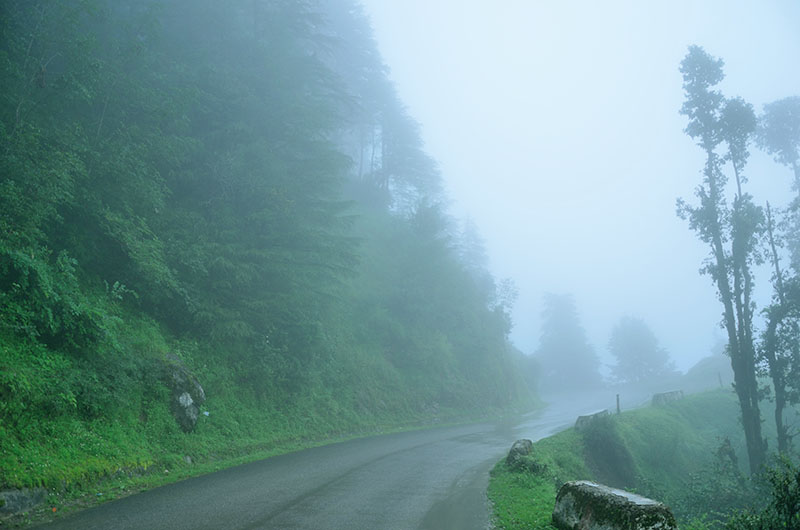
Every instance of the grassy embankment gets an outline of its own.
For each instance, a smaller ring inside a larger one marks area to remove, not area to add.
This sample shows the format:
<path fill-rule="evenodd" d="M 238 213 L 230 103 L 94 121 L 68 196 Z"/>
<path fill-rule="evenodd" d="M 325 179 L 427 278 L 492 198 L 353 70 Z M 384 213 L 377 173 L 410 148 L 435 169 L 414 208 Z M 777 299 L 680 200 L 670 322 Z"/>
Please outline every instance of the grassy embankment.
<path fill-rule="evenodd" d="M 732 392 L 719 390 L 690 396 L 667 406 L 645 408 L 610 417 L 582 433 L 569 429 L 534 444 L 532 454 L 518 469 L 510 469 L 503 459 L 492 471 L 488 494 L 494 508 L 495 526 L 502 529 L 553 529 L 551 517 L 558 485 L 570 480 L 588 479 L 633 491 L 664 502 L 672 508 L 682 528 L 714 528 L 732 512 L 749 504 L 756 497 L 752 487 L 739 470 L 746 456 L 737 418 L 737 402 Z"/>
<path fill-rule="evenodd" d="M 13 488 L 47 488 L 47 501 L 28 513 L 0 520 L 0 525 L 22 525 L 60 516 L 81 508 L 201 474 L 282 453 L 366 435 L 420 428 L 503 413 L 491 408 L 468 410 L 441 404 L 434 410 L 424 407 L 429 395 L 418 399 L 408 392 L 408 381 L 389 366 L 356 351 L 331 361 L 338 364 L 339 371 L 321 367 L 316 384 L 296 394 L 294 400 L 276 400 L 261 396 L 232 378 L 225 368 L 211 363 L 220 353 L 204 351 L 196 344 L 170 338 L 154 321 L 121 312 L 115 316 L 116 340 L 108 346 L 107 359 L 70 359 L 7 334 L 0 343 L 3 362 L 0 380 L 15 385 L 13 398 L 2 403 L 7 418 L 16 418 L 17 422 L 0 422 L 0 483 Z M 183 433 L 169 410 L 169 391 L 157 374 L 165 354 L 177 352 L 193 369 L 208 393 L 195 432 Z M 42 409 L 49 409 L 49 416 L 40 416 Z M 76 410 L 95 406 L 94 412 Z M 75 388 L 86 390 L 76 397 Z"/>

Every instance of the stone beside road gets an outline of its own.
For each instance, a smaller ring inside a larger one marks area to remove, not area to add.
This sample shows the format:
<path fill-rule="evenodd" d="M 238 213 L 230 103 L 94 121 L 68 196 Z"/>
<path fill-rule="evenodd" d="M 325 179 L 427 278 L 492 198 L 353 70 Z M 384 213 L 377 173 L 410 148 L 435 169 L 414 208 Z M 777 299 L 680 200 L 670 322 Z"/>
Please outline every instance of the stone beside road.
<path fill-rule="evenodd" d="M 554 526 L 562 530 L 678 530 L 675 518 L 668 507 L 662 503 L 628 492 L 588 481 L 574 481 L 563 484 L 558 493 L 552 517 Z"/>
<path fill-rule="evenodd" d="M 523 456 L 531 454 L 533 445 L 532 441 L 528 439 L 520 439 L 515 441 L 510 450 L 506 458 L 507 465 L 514 466 L 518 460 Z"/>
<path fill-rule="evenodd" d="M 13 514 L 27 511 L 44 501 L 47 495 L 47 491 L 42 488 L 36 488 L 32 489 L 12 490 L 0 491 L 0 514 Z"/>

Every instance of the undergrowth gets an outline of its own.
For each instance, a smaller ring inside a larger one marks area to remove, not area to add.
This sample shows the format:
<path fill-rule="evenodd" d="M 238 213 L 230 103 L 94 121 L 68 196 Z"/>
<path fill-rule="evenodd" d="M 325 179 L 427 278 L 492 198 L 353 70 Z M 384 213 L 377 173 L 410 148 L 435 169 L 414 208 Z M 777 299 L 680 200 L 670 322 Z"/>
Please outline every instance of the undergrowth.
<path fill-rule="evenodd" d="M 760 525 L 761 510 L 769 510 L 770 485 L 760 477 L 751 479 L 743 473 L 738 455 L 746 455 L 738 421 L 736 398 L 731 392 L 720 390 L 690 396 L 666 406 L 645 408 L 601 419 L 580 433 L 570 429 L 535 443 L 526 464 L 511 468 L 504 459 L 496 465 L 491 474 L 488 495 L 493 507 L 494 524 L 497 529 L 549 529 L 557 490 L 564 482 L 572 480 L 592 480 L 633 491 L 669 505 L 683 529 L 698 530 L 722 529 L 730 519 L 731 528 L 759 529 L 773 527 Z M 800 474 L 786 470 L 788 464 L 781 464 L 767 476 L 772 483 L 781 485 L 784 500 L 797 490 Z M 732 520 L 732 516 L 748 506 L 752 513 Z M 773 509 L 763 518 L 778 517 L 779 509 Z M 765 424 L 765 432 L 770 433 L 770 426 Z"/>
<path fill-rule="evenodd" d="M 119 312 L 115 315 L 125 325 L 116 327 L 113 336 L 101 344 L 102 356 L 89 359 L 60 353 L 10 333 L 0 339 L 0 489 L 45 488 L 49 495 L 46 503 L 32 512 L 1 520 L 0 524 L 24 524 L 58 516 L 83 507 L 156 486 L 252 460 L 353 437 L 468 420 L 501 412 L 490 408 L 470 410 L 437 403 L 434 408 L 425 404 L 432 397 L 422 392 L 416 398 L 407 392 L 407 384 L 390 365 L 355 348 L 345 358 L 328 361 L 341 364 L 336 372 L 325 365 L 309 375 L 304 388 L 290 395 L 265 383 L 260 391 L 241 383 L 236 373 L 217 362 L 221 352 L 208 351 L 192 342 L 170 339 L 153 320 Z M 208 395 L 194 432 L 184 433 L 169 410 L 170 392 L 163 380 L 163 358 L 169 353 L 178 355 L 196 374 Z"/>

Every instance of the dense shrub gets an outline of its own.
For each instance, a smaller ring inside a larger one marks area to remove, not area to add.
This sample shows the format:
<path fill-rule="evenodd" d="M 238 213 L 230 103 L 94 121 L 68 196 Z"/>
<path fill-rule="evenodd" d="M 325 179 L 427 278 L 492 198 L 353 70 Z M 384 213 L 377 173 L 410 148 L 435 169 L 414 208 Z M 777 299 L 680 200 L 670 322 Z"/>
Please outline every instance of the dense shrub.
<path fill-rule="evenodd" d="M 770 488 L 768 505 L 760 511 L 752 510 L 737 515 L 729 520 L 725 528 L 729 530 L 773 530 L 782 529 L 795 530 L 800 529 L 800 467 L 785 456 L 778 463 L 766 471 L 766 478 Z"/>

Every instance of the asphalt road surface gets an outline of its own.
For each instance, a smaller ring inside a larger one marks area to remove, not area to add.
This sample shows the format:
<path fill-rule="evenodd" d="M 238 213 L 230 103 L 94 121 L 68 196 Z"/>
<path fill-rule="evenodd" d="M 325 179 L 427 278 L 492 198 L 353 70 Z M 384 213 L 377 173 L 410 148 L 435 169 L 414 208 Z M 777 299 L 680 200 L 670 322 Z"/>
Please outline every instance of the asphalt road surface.
<path fill-rule="evenodd" d="M 573 423 L 577 414 L 588 410 L 574 405 L 548 409 L 519 418 L 516 422 L 485 423 L 369 437 L 279 456 L 190 479 L 104 504 L 41 527 L 47 529 L 157 530 L 202 529 L 244 530 L 267 529 L 371 530 L 392 529 L 449 530 L 483 530 L 489 527 L 488 505 L 485 495 L 489 471 L 518 438 L 541 439 Z"/>

